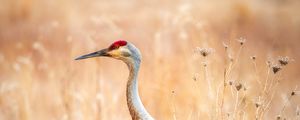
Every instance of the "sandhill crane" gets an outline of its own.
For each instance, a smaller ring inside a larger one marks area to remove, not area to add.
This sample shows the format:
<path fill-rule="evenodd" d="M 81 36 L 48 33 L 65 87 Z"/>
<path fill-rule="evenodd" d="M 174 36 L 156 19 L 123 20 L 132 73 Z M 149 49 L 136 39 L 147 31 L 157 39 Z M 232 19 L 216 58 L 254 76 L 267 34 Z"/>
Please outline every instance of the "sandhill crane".
<path fill-rule="evenodd" d="M 138 92 L 138 81 L 137 77 L 140 65 L 141 59 L 141 55 L 139 49 L 137 48 L 132 44 L 124 40 L 120 40 L 116 41 L 107 48 L 88 54 L 79 57 L 74 60 L 79 60 L 88 58 L 105 56 L 107 57 L 111 57 L 116 59 L 121 60 L 127 64 L 129 71 L 129 75 L 127 85 L 126 95 L 127 99 L 127 105 L 129 109 L 132 120 L 154 120 L 151 116 L 147 111 L 143 105 L 140 99 Z"/>

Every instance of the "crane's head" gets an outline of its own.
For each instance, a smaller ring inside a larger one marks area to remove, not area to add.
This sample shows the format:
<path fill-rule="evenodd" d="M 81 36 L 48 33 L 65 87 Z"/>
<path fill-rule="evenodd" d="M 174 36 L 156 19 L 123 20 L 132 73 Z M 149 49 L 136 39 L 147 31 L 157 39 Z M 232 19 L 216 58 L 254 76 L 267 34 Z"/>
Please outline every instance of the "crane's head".
<path fill-rule="evenodd" d="M 110 57 L 124 61 L 126 63 L 129 61 L 140 61 L 141 57 L 139 50 L 132 44 L 124 40 L 118 40 L 113 43 L 107 48 L 91 53 L 84 55 L 81 56 L 75 59 L 75 60 L 79 60 L 88 58 L 97 57 L 105 56 L 106 57 Z"/>

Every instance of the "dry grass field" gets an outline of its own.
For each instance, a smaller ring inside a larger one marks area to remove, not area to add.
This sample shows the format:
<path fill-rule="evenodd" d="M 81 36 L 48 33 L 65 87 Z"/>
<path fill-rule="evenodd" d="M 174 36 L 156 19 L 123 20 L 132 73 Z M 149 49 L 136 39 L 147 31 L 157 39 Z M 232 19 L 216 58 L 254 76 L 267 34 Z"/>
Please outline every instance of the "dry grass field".
<path fill-rule="evenodd" d="M 300 51 L 300 0 L 294 0 L 143 0 L 88 0 L 84 1 L 74 0 L 0 0 L 0 120 L 127 120 L 131 119 L 127 108 L 125 91 L 128 73 L 127 67 L 123 62 L 109 58 L 96 58 L 79 61 L 74 61 L 75 57 L 107 47 L 115 40 L 124 39 L 133 43 L 140 49 L 143 57 L 139 77 L 139 90 L 142 101 L 152 116 L 158 120 L 203 120 L 207 119 L 216 120 L 269 120 L 277 119 L 300 120 Z"/>

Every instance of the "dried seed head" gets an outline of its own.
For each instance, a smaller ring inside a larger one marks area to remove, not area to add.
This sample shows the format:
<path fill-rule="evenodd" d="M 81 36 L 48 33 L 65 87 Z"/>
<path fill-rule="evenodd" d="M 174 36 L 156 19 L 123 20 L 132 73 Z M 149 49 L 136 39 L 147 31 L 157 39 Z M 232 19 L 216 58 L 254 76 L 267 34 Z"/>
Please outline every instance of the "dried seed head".
<path fill-rule="evenodd" d="M 286 57 L 279 56 L 278 59 L 279 64 L 282 66 L 286 66 L 291 60 L 289 57 L 285 56 Z"/>
<path fill-rule="evenodd" d="M 296 88 L 292 91 L 290 95 L 292 96 L 296 95 L 300 95 L 300 91 L 296 91 L 297 87 L 296 85 Z"/>
<path fill-rule="evenodd" d="M 261 96 L 257 96 L 259 97 L 255 100 L 254 104 L 256 108 L 261 107 L 263 107 L 263 102 L 261 100 Z"/>
<path fill-rule="evenodd" d="M 194 81 L 197 81 L 199 76 L 199 74 L 195 73 L 192 78 Z"/>
<path fill-rule="evenodd" d="M 234 61 L 234 57 L 233 59 L 232 55 L 228 54 L 228 57 L 231 63 L 232 62 Z"/>
<path fill-rule="evenodd" d="M 223 41 L 223 45 L 225 49 L 226 50 L 227 50 L 229 46 L 224 42 Z"/>
<path fill-rule="evenodd" d="M 194 75 L 192 79 L 195 81 L 197 81 L 197 79 Z"/>
<path fill-rule="evenodd" d="M 281 70 L 282 68 L 282 67 L 276 64 L 275 64 L 271 66 L 272 68 L 273 73 L 275 74 Z"/>
<path fill-rule="evenodd" d="M 206 67 L 207 67 L 207 62 L 203 62 L 203 66 Z"/>
<path fill-rule="evenodd" d="M 174 90 L 171 91 L 173 95 L 175 92 Z"/>
<path fill-rule="evenodd" d="M 249 89 L 245 87 L 244 88 L 243 90 L 246 91 Z"/>
<path fill-rule="evenodd" d="M 198 53 L 204 57 L 205 57 L 209 55 L 213 52 L 213 49 L 211 48 L 201 48 L 197 47 L 195 51 L 197 53 Z"/>
<path fill-rule="evenodd" d="M 257 108 L 261 106 L 261 103 L 257 102 L 256 101 L 255 106 Z"/>
<path fill-rule="evenodd" d="M 243 89 L 243 85 L 241 83 L 237 83 L 235 86 L 237 91 L 239 91 L 242 87 Z"/>
<path fill-rule="evenodd" d="M 229 81 L 228 83 L 230 86 L 233 85 L 233 81 Z"/>
<path fill-rule="evenodd" d="M 294 96 L 295 95 L 295 91 L 292 91 L 291 94 L 291 96 Z"/>
<path fill-rule="evenodd" d="M 277 115 L 276 119 L 279 120 L 281 120 L 281 116 L 279 115 Z"/>
<path fill-rule="evenodd" d="M 237 41 L 241 44 L 239 45 L 244 45 L 244 44 L 246 41 L 246 39 L 242 37 L 240 37 Z"/>
<path fill-rule="evenodd" d="M 255 55 L 253 56 L 249 57 L 254 61 L 256 60 L 256 56 Z"/>

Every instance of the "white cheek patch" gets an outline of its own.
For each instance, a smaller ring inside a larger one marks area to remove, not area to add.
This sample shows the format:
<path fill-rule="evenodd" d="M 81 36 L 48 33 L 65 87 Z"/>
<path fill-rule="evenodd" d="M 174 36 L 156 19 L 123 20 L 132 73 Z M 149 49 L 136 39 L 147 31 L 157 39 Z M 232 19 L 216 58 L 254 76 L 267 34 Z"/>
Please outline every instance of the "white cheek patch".
<path fill-rule="evenodd" d="M 127 47 L 122 47 L 118 50 L 120 50 L 121 55 L 125 57 L 129 57 L 131 52 L 127 49 L 125 48 Z"/>

